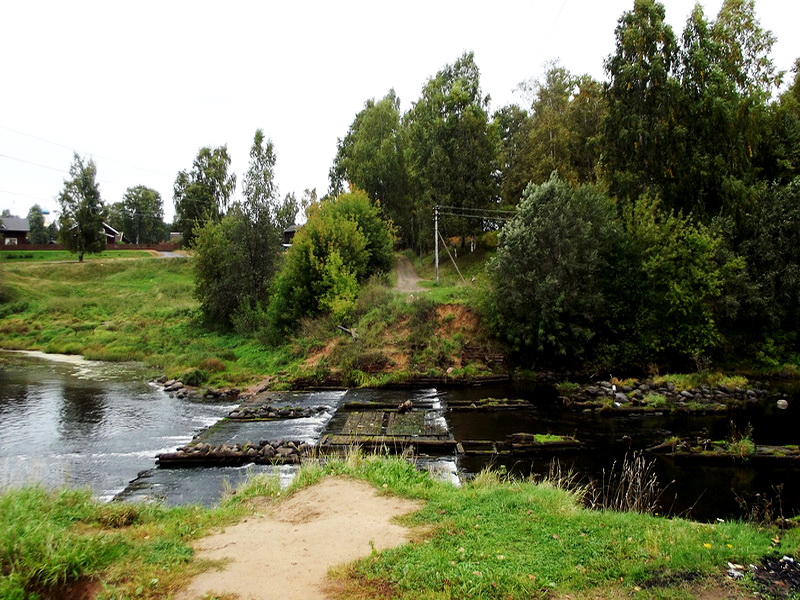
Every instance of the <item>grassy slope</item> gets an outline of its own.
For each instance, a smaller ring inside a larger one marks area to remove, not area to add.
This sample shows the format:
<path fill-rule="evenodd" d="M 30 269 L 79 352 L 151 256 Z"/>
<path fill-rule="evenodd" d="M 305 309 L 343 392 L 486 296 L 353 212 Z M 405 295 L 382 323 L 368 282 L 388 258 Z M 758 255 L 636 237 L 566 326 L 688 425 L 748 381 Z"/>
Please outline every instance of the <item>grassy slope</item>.
<path fill-rule="evenodd" d="M 212 528 L 248 516 L 248 497 L 281 498 L 330 474 L 362 478 L 384 491 L 425 501 L 423 509 L 405 519 L 410 526 L 418 526 L 416 542 L 370 556 L 338 572 L 343 598 L 523 598 L 559 596 L 608 597 L 636 594 L 637 598 L 692 598 L 679 582 L 688 573 L 722 579 L 728 562 L 755 563 L 766 554 L 798 552 L 798 533 L 787 532 L 778 549 L 773 548 L 775 532 L 740 523 L 699 524 L 681 520 L 580 508 L 576 495 L 548 484 L 506 483 L 487 473 L 461 488 L 434 481 L 402 458 L 367 457 L 355 453 L 342 460 L 304 465 L 288 492 L 279 492 L 278 480 L 259 476 L 216 509 L 183 508 L 169 509 L 153 505 L 103 504 L 93 501 L 88 493 L 71 491 L 48 493 L 36 488 L 0 494 L 0 597 L 23 598 L 25 591 L 59 589 L 79 579 L 100 579 L 107 590 L 100 597 L 166 598 L 206 565 L 194 562 L 189 543 Z"/>
<path fill-rule="evenodd" d="M 254 340 L 209 331 L 197 322 L 197 303 L 192 294 L 193 285 L 190 267 L 186 259 L 146 259 L 95 261 L 84 263 L 6 263 L 3 268 L 3 286 L 10 291 L 11 300 L 0 306 L 0 347 L 19 349 L 37 349 L 47 352 L 81 354 L 90 359 L 123 361 L 130 360 L 141 361 L 176 375 L 190 368 L 207 367 L 212 383 L 244 384 L 263 374 L 274 372 L 285 362 L 285 353 L 280 351 L 267 352 Z"/>
<path fill-rule="evenodd" d="M 349 325 L 359 331 L 357 342 L 338 330 L 336 324 L 321 318 L 303 323 L 297 336 L 280 347 L 265 346 L 252 337 L 213 332 L 199 322 L 189 259 L 169 259 L 144 258 L 128 260 L 97 260 L 81 264 L 74 262 L 7 261 L 3 263 L 0 283 L 10 300 L 0 305 L 0 347 L 85 355 L 89 359 L 144 362 L 175 376 L 198 367 L 206 373 L 210 385 L 244 385 L 268 375 L 315 381 L 332 377 L 347 385 L 376 385 L 413 376 L 441 376 L 449 370 L 455 376 L 476 376 L 487 372 L 487 366 L 461 359 L 464 345 L 490 349 L 491 343 L 470 311 L 456 307 L 436 307 L 443 295 L 451 300 L 460 295 L 462 302 L 471 289 L 441 286 L 421 296 L 438 296 L 435 301 L 424 298 L 410 304 L 405 296 L 392 293 L 385 285 L 374 281 L 363 291 L 356 317 Z"/>

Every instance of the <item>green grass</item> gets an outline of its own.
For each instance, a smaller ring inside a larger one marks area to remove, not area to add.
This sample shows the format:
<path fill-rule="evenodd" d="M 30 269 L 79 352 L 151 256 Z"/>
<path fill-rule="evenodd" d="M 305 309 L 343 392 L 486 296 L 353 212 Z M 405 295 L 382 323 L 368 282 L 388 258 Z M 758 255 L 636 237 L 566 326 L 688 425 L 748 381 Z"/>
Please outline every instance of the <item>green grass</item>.
<path fill-rule="evenodd" d="M 718 371 L 703 371 L 699 372 L 686 374 L 671 374 L 655 377 L 653 382 L 657 385 L 661 385 L 669 383 L 673 383 L 678 391 L 686 390 L 698 387 L 704 385 L 711 387 L 722 386 L 730 388 L 746 388 L 749 382 L 746 377 L 739 375 L 727 375 Z"/>
<path fill-rule="evenodd" d="M 213 367 L 200 370 L 207 384 L 243 385 L 267 374 L 273 374 L 285 367 L 290 358 L 287 348 L 268 349 L 254 339 L 211 331 L 200 322 L 197 302 L 193 296 L 193 280 L 188 259 L 145 259 L 50 263 L 3 263 L 3 283 L 8 301 L 0 305 L 0 347 L 15 349 L 33 349 L 55 353 L 81 354 L 89 359 L 119 361 L 140 361 L 164 371 L 171 376 L 179 376 L 204 365 Z"/>
<path fill-rule="evenodd" d="M 0 262 L 14 262 L 65 261 L 77 261 L 77 255 L 65 250 L 27 250 L 22 249 L 10 251 L 6 250 L 0 252 Z M 140 258 L 152 256 L 152 253 L 144 250 L 107 250 L 99 254 L 86 254 L 83 261 L 92 261 L 116 258 Z"/>
<path fill-rule="evenodd" d="M 704 524 L 640 514 L 583 509 L 580 494 L 562 489 L 553 484 L 506 480 L 487 471 L 460 488 L 438 482 L 403 459 L 361 455 L 355 452 L 342 459 L 305 464 L 290 487 L 282 491 L 275 477 L 256 476 L 215 509 L 167 508 L 150 504 L 98 503 L 85 491 L 45 491 L 37 487 L 4 492 L 0 499 L 0 598 L 25 598 L 26 593 L 52 590 L 83 578 L 99 579 L 105 588 L 104 597 L 165 598 L 187 583 L 192 575 L 211 565 L 195 561 L 189 543 L 213 528 L 246 517 L 251 511 L 249 499 L 263 497 L 278 501 L 330 474 L 363 479 L 381 491 L 423 501 L 422 509 L 402 521 L 417 530 L 414 542 L 394 549 L 381 551 L 337 571 L 347 597 L 361 597 L 365 589 L 400 598 L 540 598 L 566 594 L 590 595 L 615 589 L 644 598 L 668 597 L 671 578 L 689 573 L 721 577 L 728 561 L 747 564 L 773 552 L 774 531 L 738 522 Z M 800 535 L 786 531 L 780 553 L 797 553 Z"/>

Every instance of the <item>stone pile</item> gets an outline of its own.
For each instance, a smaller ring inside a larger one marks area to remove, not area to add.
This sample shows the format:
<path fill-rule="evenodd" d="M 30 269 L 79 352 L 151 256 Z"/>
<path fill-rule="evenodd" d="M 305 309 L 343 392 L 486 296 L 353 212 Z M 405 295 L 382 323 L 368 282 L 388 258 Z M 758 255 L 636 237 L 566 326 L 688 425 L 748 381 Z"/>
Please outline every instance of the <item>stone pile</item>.
<path fill-rule="evenodd" d="M 206 443 L 198 443 L 180 447 L 175 452 L 160 454 L 156 456 L 159 466 L 172 468 L 179 467 L 212 466 L 237 466 L 248 463 L 267 464 L 299 464 L 304 456 L 308 455 L 314 447 L 306 442 L 281 440 L 273 442 L 267 440 L 263 440 L 256 444 L 228 444 L 214 445 Z"/>
<path fill-rule="evenodd" d="M 220 389 L 208 388 L 198 388 L 186 385 L 181 381 L 177 379 L 168 379 L 165 375 L 151 382 L 162 387 L 165 392 L 172 394 L 179 398 L 186 398 L 212 400 L 227 401 L 233 401 L 239 398 L 240 394 L 240 390 L 236 388 L 224 388 Z"/>
<path fill-rule="evenodd" d="M 671 382 L 656 385 L 651 379 L 632 385 L 617 385 L 607 381 L 598 382 L 585 385 L 564 399 L 566 404 L 578 407 L 604 407 L 611 399 L 613 407 L 619 408 L 642 407 L 648 406 L 648 396 L 657 395 L 664 398 L 668 407 L 663 406 L 659 408 L 715 407 L 722 408 L 732 405 L 755 402 L 771 394 L 759 384 L 747 389 L 720 385 L 714 386 L 703 385 L 681 391 Z M 786 394 L 773 394 L 777 398 L 786 398 Z"/>
<path fill-rule="evenodd" d="M 263 404 L 259 406 L 241 406 L 233 410 L 228 414 L 228 418 L 234 420 L 286 419 L 305 418 L 315 416 L 328 410 L 326 406 L 319 406 L 306 408 L 286 407 L 274 407 L 268 404 Z"/>

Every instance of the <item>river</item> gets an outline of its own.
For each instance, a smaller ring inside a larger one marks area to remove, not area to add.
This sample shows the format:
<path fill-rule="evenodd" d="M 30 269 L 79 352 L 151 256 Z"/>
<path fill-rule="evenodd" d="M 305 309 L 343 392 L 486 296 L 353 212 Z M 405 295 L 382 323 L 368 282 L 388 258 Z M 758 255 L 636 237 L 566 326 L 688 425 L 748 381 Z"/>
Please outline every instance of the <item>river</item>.
<path fill-rule="evenodd" d="M 87 486 L 102 500 L 118 497 L 131 500 L 158 499 L 168 504 L 199 503 L 207 505 L 217 502 L 226 489 L 256 472 L 275 472 L 288 482 L 296 467 L 247 466 L 238 468 L 156 469 L 154 455 L 173 450 L 226 415 L 235 405 L 177 399 L 146 380 L 153 375 L 140 366 L 86 361 L 78 357 L 0 351 L 0 487 L 36 482 L 49 486 Z M 780 411 L 768 402 L 729 417 L 676 417 L 659 415 L 614 417 L 565 411 L 554 390 L 546 386 L 499 386 L 490 388 L 460 388 L 413 390 L 348 390 L 301 392 L 281 396 L 284 406 L 324 406 L 326 410 L 310 418 L 254 423 L 225 423 L 204 435 L 212 443 L 289 439 L 316 442 L 327 428 L 338 421 L 337 410 L 345 405 L 372 402 L 393 405 L 410 398 L 440 420 L 456 440 L 475 439 L 503 440 L 508 434 L 521 432 L 575 435 L 585 446 L 581 453 L 559 457 L 565 470 L 571 468 L 586 478 L 600 479 L 632 449 L 646 448 L 671 435 L 705 435 L 717 439 L 725 437 L 731 418 L 740 428 L 752 423 L 757 444 L 800 444 L 800 405 L 796 388 L 788 410 Z M 777 512 L 779 496 L 785 516 L 792 516 L 800 506 L 800 482 L 793 465 L 757 469 L 746 463 L 688 467 L 660 458 L 655 467 L 665 491 L 662 501 L 665 512 L 706 520 L 742 515 L 742 499 L 751 505 L 772 501 Z M 419 457 L 420 464 L 446 478 L 467 477 L 489 464 L 522 476 L 547 473 L 552 458 L 444 457 Z M 530 405 L 521 409 L 492 412 L 448 410 L 448 399 L 467 400 L 487 397 L 525 399 Z"/>

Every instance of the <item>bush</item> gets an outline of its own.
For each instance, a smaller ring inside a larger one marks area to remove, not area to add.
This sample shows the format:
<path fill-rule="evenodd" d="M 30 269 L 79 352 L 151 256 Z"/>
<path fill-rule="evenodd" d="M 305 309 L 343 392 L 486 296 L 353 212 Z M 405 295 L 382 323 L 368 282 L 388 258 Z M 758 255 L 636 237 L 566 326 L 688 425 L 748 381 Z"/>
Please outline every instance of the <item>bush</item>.
<path fill-rule="evenodd" d="M 662 210 L 657 200 L 649 197 L 641 197 L 631 208 L 625 218 L 626 231 L 633 243 L 639 262 L 641 283 L 640 298 L 628 298 L 629 302 L 637 304 L 635 328 L 638 351 L 650 361 L 677 364 L 692 359 L 697 363 L 706 354 L 720 345 L 723 338 L 718 324 L 728 282 L 739 276 L 744 268 L 744 261 L 728 252 L 721 237 L 709 228 L 682 215 Z"/>
<path fill-rule="evenodd" d="M 337 322 L 346 322 L 353 316 L 360 285 L 372 275 L 387 271 L 391 268 L 393 257 L 393 233 L 390 225 L 381 218 L 379 207 L 363 192 L 357 191 L 312 205 L 307 223 L 296 235 L 286 257 L 286 262 L 274 282 L 268 313 L 269 321 L 276 334 L 285 332 L 303 317 L 328 314 Z"/>
<path fill-rule="evenodd" d="M 563 363 L 585 358 L 590 344 L 605 316 L 602 279 L 606 276 L 610 251 L 618 239 L 618 227 L 614 217 L 613 206 L 607 197 L 590 186 L 575 187 L 554 177 L 543 185 L 530 185 L 526 190 L 514 219 L 506 224 L 499 234 L 499 248 L 488 268 L 495 288 L 490 314 L 494 315 L 494 325 L 516 350 L 533 358 L 534 364 Z"/>

